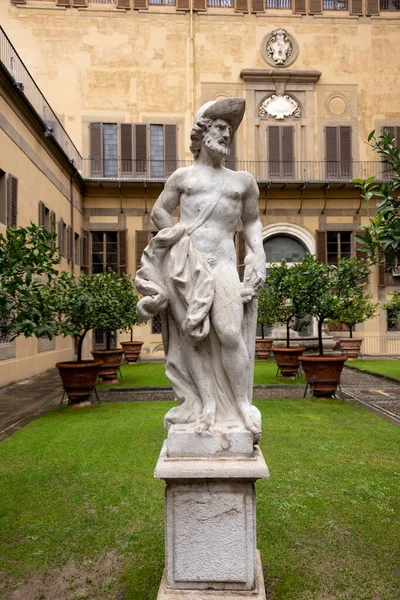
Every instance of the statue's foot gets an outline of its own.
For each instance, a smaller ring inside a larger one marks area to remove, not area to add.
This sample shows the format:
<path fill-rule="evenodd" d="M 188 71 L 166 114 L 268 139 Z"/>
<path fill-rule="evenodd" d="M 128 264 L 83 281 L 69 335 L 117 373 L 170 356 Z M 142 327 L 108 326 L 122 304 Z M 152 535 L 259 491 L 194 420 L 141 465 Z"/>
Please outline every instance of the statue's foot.
<path fill-rule="evenodd" d="M 259 439 L 261 432 L 261 415 L 259 411 L 255 406 L 247 404 L 241 408 L 241 412 L 244 419 L 245 424 L 246 428 L 250 431 Z"/>
<path fill-rule="evenodd" d="M 200 433 L 210 432 L 214 428 L 215 424 L 215 411 L 208 407 L 205 407 L 202 412 L 201 416 L 198 419 L 195 426 L 195 433 L 202 434 Z"/>

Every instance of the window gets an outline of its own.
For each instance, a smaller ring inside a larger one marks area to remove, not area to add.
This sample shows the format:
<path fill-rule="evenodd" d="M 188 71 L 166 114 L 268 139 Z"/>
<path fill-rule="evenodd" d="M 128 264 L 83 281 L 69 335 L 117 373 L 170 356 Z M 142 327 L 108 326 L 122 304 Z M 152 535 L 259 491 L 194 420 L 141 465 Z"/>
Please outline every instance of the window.
<path fill-rule="evenodd" d="M 150 158 L 150 176 L 156 178 L 163 178 L 168 176 L 177 168 L 177 146 L 176 135 L 177 129 L 175 125 L 152 125 L 124 123 L 120 124 L 106 123 L 90 123 L 90 176 L 95 177 L 106 177 L 110 178 L 125 177 L 145 177 L 148 173 L 148 158 Z"/>
<path fill-rule="evenodd" d="M 162 323 L 161 318 L 159 314 L 156 314 L 151 320 L 151 333 L 154 334 L 158 334 L 162 333 Z"/>
<path fill-rule="evenodd" d="M 6 176 L 5 172 L 0 169 L 0 222 L 4 224 L 6 224 Z"/>
<path fill-rule="evenodd" d="M 389 132 L 393 139 L 393 143 L 396 147 L 400 145 L 400 126 L 384 126 L 382 129 L 382 134 Z M 389 179 L 393 178 L 394 174 L 387 164 L 383 164 L 382 171 L 383 171 L 382 175 L 384 179 Z"/>
<path fill-rule="evenodd" d="M 351 240 L 352 232 L 347 231 L 345 232 L 337 232 L 328 231 L 326 234 L 327 262 L 328 264 L 337 265 L 340 258 L 349 257 L 351 256 Z"/>
<path fill-rule="evenodd" d="M 328 126 L 325 130 L 326 160 L 326 174 L 329 179 L 348 179 L 352 177 L 352 171 L 351 166 L 352 154 L 351 147 L 352 135 L 351 127 L 347 126 L 342 126 L 332 127 Z"/>
<path fill-rule="evenodd" d="M 80 265 L 80 258 L 81 260 L 80 253 L 80 238 L 79 234 L 75 233 L 74 236 L 74 251 L 75 263 L 76 265 Z"/>
<path fill-rule="evenodd" d="M 117 272 L 118 270 L 118 232 L 92 232 L 92 273 L 100 273 L 109 270 Z"/>
<path fill-rule="evenodd" d="M 323 10 L 330 11 L 348 11 L 347 0 L 322 0 L 322 6 Z"/>
<path fill-rule="evenodd" d="M 390 331 L 400 331 L 400 318 L 396 316 L 395 312 L 389 309 L 387 311 L 387 330 Z"/>
<path fill-rule="evenodd" d="M 56 221 L 56 217 L 55 213 L 48 208 L 44 203 L 40 201 L 39 204 L 39 226 L 44 227 L 45 230 L 50 233 L 55 233 Z M 56 241 L 54 240 L 51 245 L 54 249 L 56 246 Z"/>
<path fill-rule="evenodd" d="M 18 200 L 18 179 L 12 175 L 9 174 L 7 180 L 7 198 L 6 223 L 8 227 L 12 227 L 17 228 Z"/>
<path fill-rule="evenodd" d="M 292 4 L 290 0 L 266 0 L 265 8 L 269 9 L 273 9 L 271 8 L 278 9 L 291 9 Z"/>
<path fill-rule="evenodd" d="M 301 261 L 306 253 L 308 252 L 304 245 L 298 240 L 293 237 L 286 235 L 275 235 L 277 236 L 270 237 L 264 240 L 264 249 L 267 263 L 280 263 L 282 259 L 285 259 L 287 263 L 297 263 Z"/>
<path fill-rule="evenodd" d="M 94 330 L 94 334 L 92 338 L 92 345 L 94 351 L 98 350 L 102 350 L 106 349 L 107 345 L 107 335 L 106 331 L 102 330 Z M 116 345 L 117 331 L 113 331 L 111 334 L 111 340 L 110 349 L 116 349 Z"/>
<path fill-rule="evenodd" d="M 61 218 L 58 223 L 58 228 L 57 243 L 59 254 L 62 257 L 66 257 L 66 247 L 67 227 L 62 218 Z"/>
<path fill-rule="evenodd" d="M 268 139 L 268 158 L 269 176 L 272 178 L 284 179 L 293 177 L 294 173 L 294 130 L 293 126 L 269 126 L 267 131 Z"/>
<path fill-rule="evenodd" d="M 380 10 L 383 11 L 400 11 L 400 0 L 380 0 Z"/>

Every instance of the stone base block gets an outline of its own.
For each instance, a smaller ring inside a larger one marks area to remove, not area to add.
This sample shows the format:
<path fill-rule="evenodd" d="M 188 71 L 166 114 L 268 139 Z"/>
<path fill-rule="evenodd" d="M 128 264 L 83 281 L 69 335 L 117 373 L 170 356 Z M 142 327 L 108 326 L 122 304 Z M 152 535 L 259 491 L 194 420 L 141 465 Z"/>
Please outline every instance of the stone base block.
<path fill-rule="evenodd" d="M 265 591 L 261 560 L 259 552 L 257 552 L 256 575 L 255 586 L 253 590 L 246 591 L 238 590 L 184 590 L 172 589 L 167 587 L 167 577 L 166 572 L 164 572 L 157 598 L 157 600 L 246 600 L 266 600 L 266 595 Z"/>
<path fill-rule="evenodd" d="M 253 452 L 253 434 L 246 430 L 235 427 L 225 432 L 203 433 L 199 434 L 194 431 L 194 423 L 179 425 L 172 425 L 168 431 L 167 451 L 168 457 L 223 456 L 237 456 L 241 455 L 250 456 Z"/>

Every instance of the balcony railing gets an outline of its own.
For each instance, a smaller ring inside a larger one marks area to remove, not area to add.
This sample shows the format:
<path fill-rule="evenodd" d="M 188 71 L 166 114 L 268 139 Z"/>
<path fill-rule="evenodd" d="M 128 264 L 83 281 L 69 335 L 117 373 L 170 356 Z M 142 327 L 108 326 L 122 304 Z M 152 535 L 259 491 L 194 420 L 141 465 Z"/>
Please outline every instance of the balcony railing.
<path fill-rule="evenodd" d="M 324 11 L 347 11 L 348 7 L 347 0 L 322 0 L 322 7 Z"/>
<path fill-rule="evenodd" d="M 268 9 L 291 9 L 291 0 L 265 0 L 265 8 Z"/>
<path fill-rule="evenodd" d="M 380 0 L 380 11 L 391 11 L 395 12 L 400 11 L 400 0 Z"/>
<path fill-rule="evenodd" d="M 2 28 L 0 26 L 0 63 L 14 80 L 14 84 L 24 95 L 45 126 L 47 136 L 52 135 L 67 155 L 74 163 L 78 170 L 82 170 L 82 159 L 79 152 L 66 132 L 49 104 L 31 76 L 29 72 Z"/>
<path fill-rule="evenodd" d="M 234 170 L 244 170 L 250 172 L 258 182 L 283 182 L 287 183 L 304 182 L 348 182 L 354 178 L 365 179 L 373 175 L 386 180 L 391 179 L 391 173 L 387 171 L 387 167 L 378 161 L 327 162 L 318 161 L 273 162 L 267 161 L 237 161 L 227 164 L 228 168 L 234 168 Z M 85 179 L 100 180 L 133 180 L 141 181 L 145 180 L 164 181 L 178 168 L 192 165 L 192 161 L 162 161 L 152 160 L 148 161 L 122 160 L 113 159 L 107 160 L 96 160 L 90 159 L 83 159 L 83 168 L 82 175 Z"/>

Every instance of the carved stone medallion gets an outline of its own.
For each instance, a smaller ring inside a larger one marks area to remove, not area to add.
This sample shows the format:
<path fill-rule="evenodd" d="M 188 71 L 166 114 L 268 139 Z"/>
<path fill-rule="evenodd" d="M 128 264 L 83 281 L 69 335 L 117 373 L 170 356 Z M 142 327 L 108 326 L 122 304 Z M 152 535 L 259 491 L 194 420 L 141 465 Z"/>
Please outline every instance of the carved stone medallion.
<path fill-rule="evenodd" d="M 277 94 L 279 95 L 272 95 L 263 102 L 259 109 L 259 113 L 262 118 L 275 117 L 276 120 L 282 120 L 286 117 L 300 118 L 301 116 L 300 108 L 298 104 L 294 99 L 287 95 Z"/>
<path fill-rule="evenodd" d="M 261 45 L 261 52 L 264 59 L 267 63 L 275 67 L 286 67 L 293 63 L 297 57 L 298 53 L 298 47 L 297 43 L 291 35 L 283 28 L 278 28 L 269 33 L 264 38 Z"/>

